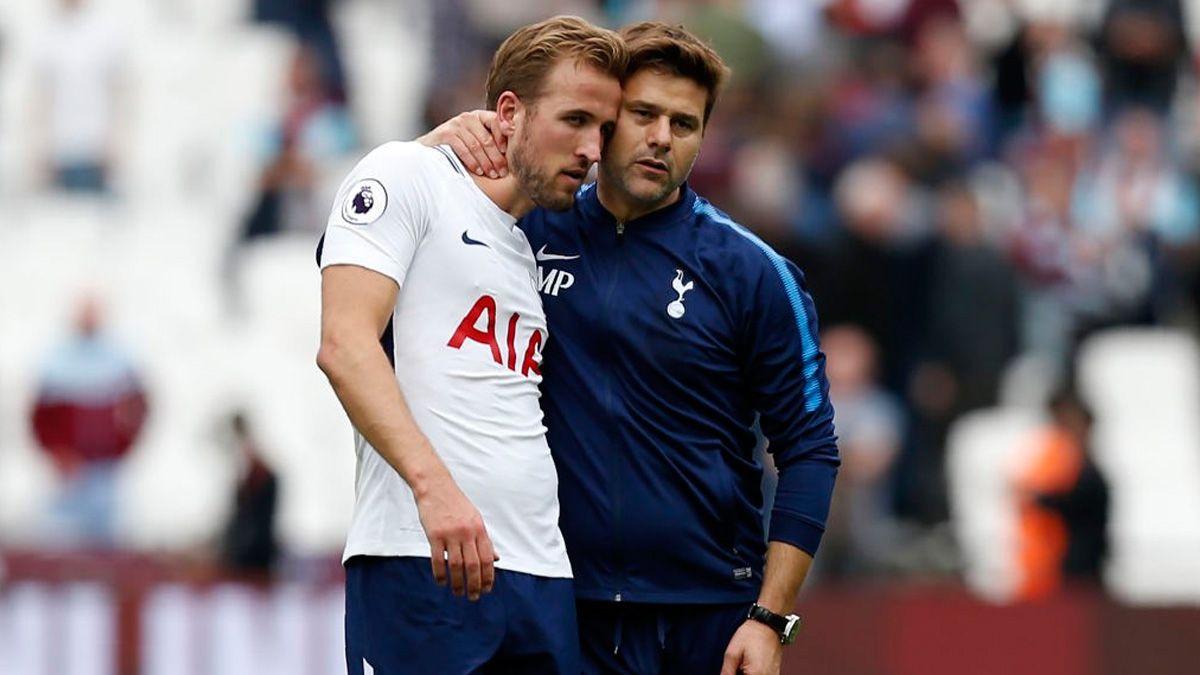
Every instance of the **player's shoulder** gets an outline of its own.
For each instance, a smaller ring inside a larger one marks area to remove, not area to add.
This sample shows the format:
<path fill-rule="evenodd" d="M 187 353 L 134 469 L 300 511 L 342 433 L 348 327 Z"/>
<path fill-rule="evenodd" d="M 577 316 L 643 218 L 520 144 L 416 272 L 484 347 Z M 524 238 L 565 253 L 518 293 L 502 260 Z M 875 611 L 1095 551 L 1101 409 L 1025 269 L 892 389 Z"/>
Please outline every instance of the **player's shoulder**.
<path fill-rule="evenodd" d="M 359 164 L 360 168 L 370 168 L 382 171 L 386 174 L 407 174 L 419 176 L 432 177 L 443 171 L 454 172 L 456 165 L 448 159 L 442 149 L 424 145 L 415 141 L 390 141 L 377 146 L 367 153 Z"/>
<path fill-rule="evenodd" d="M 704 198 L 697 195 L 692 208 L 694 223 L 701 233 L 700 241 L 705 242 L 708 253 L 719 258 L 725 266 L 736 265 L 750 271 L 777 273 L 781 266 L 791 265 L 766 242 L 749 228 L 736 220 Z"/>
<path fill-rule="evenodd" d="M 448 148 L 432 147 L 413 141 L 391 141 L 375 147 L 357 163 L 344 185 L 345 191 L 354 192 L 360 185 L 370 185 L 380 192 L 408 201 L 415 200 L 429 204 L 447 198 L 448 190 L 453 190 L 466 176 L 465 170 L 457 162 Z"/>
<path fill-rule="evenodd" d="M 353 225 L 367 225 L 387 213 L 404 213 L 411 219 L 418 215 L 435 213 L 447 194 L 447 189 L 456 173 L 441 150 L 415 142 L 393 141 L 376 146 L 359 160 L 339 188 L 338 197 L 342 204 L 340 212 L 343 220 Z M 389 204 L 397 207 L 389 210 Z"/>

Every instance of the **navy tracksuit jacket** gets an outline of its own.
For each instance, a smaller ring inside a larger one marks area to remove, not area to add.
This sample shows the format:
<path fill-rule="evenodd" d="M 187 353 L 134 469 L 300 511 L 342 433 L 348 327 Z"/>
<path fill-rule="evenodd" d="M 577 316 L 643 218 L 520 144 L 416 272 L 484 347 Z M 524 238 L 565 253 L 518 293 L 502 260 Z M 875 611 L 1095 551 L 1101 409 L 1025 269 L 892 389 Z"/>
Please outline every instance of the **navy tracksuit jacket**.
<path fill-rule="evenodd" d="M 551 333 L 543 354 L 542 405 L 560 480 L 561 525 L 574 570 L 577 597 L 592 600 L 663 603 L 717 603 L 753 601 L 761 585 L 766 541 L 762 527 L 761 466 L 754 460 L 756 418 L 760 423 L 780 475 L 768 536 L 815 554 L 823 531 L 839 460 L 814 307 L 799 269 L 684 185 L 678 202 L 622 226 L 600 205 L 594 185 L 583 187 L 572 210 L 556 213 L 539 208 L 520 221 L 538 260 L 538 279 Z"/>

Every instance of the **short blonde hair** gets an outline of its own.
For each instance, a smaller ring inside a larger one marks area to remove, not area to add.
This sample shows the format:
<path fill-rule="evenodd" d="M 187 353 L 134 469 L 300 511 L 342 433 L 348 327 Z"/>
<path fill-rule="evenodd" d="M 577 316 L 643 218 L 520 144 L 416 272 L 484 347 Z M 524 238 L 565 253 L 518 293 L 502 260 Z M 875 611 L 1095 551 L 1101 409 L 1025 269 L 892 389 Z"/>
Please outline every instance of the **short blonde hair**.
<path fill-rule="evenodd" d="M 512 91 L 527 104 L 533 104 L 542 93 L 542 87 L 546 76 L 559 60 L 566 58 L 576 59 L 618 79 L 623 79 L 630 54 L 618 33 L 594 25 L 577 16 L 557 16 L 517 30 L 503 42 L 493 57 L 486 85 L 487 109 L 495 109 L 499 96 L 505 91 Z"/>
<path fill-rule="evenodd" d="M 657 21 L 643 21 L 626 27 L 619 32 L 629 49 L 629 62 L 626 73 L 627 77 L 643 69 L 659 70 L 692 80 L 707 90 L 704 120 L 706 124 L 726 78 L 729 73 L 729 69 L 714 49 L 680 25 L 673 25 Z"/>

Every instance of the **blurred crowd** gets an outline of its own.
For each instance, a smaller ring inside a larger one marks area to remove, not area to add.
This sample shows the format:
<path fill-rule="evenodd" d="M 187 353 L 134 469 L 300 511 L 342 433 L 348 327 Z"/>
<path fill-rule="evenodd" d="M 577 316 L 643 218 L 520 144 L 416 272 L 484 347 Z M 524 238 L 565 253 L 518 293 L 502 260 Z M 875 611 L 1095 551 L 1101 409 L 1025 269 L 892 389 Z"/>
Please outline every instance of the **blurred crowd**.
<path fill-rule="evenodd" d="M 579 13 L 611 26 L 650 17 L 682 23 L 711 42 L 733 68 L 733 79 L 716 107 L 690 185 L 801 266 L 819 310 L 843 463 L 818 579 L 954 574 L 960 563 L 950 534 L 945 462 L 948 432 L 965 413 L 998 405 L 1014 363 L 1033 363 L 1045 384 L 1050 439 L 1037 462 L 1068 468 L 1023 471 L 1023 523 L 1037 521 L 1037 508 L 1067 520 L 1066 527 L 1022 526 L 1022 536 L 1051 539 L 1084 530 L 1076 558 L 1049 561 L 1094 578 L 1105 550 L 1102 518 L 1108 506 L 1104 479 L 1087 459 L 1089 416 L 1073 389 L 1077 349 L 1091 333 L 1114 326 L 1170 326 L 1195 331 L 1200 292 L 1200 128 L 1190 23 L 1195 9 L 1187 0 L 537 0 L 513 4 L 483 0 L 429 0 L 430 55 L 422 117 L 426 128 L 482 103 L 483 80 L 492 51 L 514 27 L 553 13 Z M 238 252 L 244 243 L 293 231 L 316 235 L 330 201 L 318 174 L 364 151 L 355 116 L 356 102 L 374 94 L 348 77 L 335 21 L 338 0 L 260 1 L 248 5 L 246 19 L 283 25 L 296 39 L 283 103 L 262 150 L 260 175 L 223 266 L 231 313 L 238 312 Z M 120 48 L 102 26 L 71 15 L 84 0 L 59 0 L 65 13 L 40 61 L 47 126 L 43 156 L 49 179 L 62 190 L 106 192 L 110 149 L 119 137 Z M 252 448 L 243 417 L 231 423 L 246 453 L 246 470 L 232 499 L 252 513 L 229 525 L 227 549 L 258 533 L 230 558 L 268 566 L 276 547 L 261 514 L 273 510 L 275 479 Z M 112 364 L 104 387 L 129 380 Z M 46 448 L 60 459 L 59 443 Z"/>

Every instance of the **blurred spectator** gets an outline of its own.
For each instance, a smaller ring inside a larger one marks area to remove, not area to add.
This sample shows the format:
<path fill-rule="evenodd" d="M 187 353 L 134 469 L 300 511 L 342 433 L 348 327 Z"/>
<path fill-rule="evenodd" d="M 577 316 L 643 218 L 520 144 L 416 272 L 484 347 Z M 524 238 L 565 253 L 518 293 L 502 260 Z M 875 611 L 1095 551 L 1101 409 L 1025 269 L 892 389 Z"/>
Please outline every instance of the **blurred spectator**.
<path fill-rule="evenodd" d="M 953 382 L 954 409 L 959 413 L 994 405 L 1003 371 L 1018 350 L 1018 303 L 1015 275 L 1008 260 L 985 236 L 979 204 L 970 186 L 960 182 L 949 182 L 941 187 L 937 196 L 936 213 L 939 235 L 931 260 L 929 327 L 926 342 L 926 364 L 946 370 Z"/>
<path fill-rule="evenodd" d="M 908 0 L 831 0 L 828 11 L 831 21 L 842 30 L 850 34 L 871 35 L 881 35 L 895 30 L 899 27 L 907 9 Z"/>
<path fill-rule="evenodd" d="M 678 3 L 682 8 L 673 12 L 667 7 L 660 8 L 662 15 L 670 20 L 685 24 L 689 29 L 709 43 L 722 57 L 731 70 L 730 78 L 733 83 L 758 81 L 768 74 L 769 60 L 769 45 L 761 33 L 751 24 L 741 3 L 722 2 L 718 0 L 702 0 L 698 2 Z"/>
<path fill-rule="evenodd" d="M 431 32 L 432 62 L 438 64 L 438 75 L 429 79 L 429 90 L 425 100 L 424 121 L 427 127 L 433 127 L 464 110 L 482 108 L 485 88 L 486 65 L 489 61 L 494 45 L 482 36 L 467 10 L 468 0 L 441 0 L 431 3 L 433 28 Z"/>
<path fill-rule="evenodd" d="M 288 72 L 288 101 L 276 128 L 272 129 L 267 163 L 261 174 L 259 196 L 244 228 L 243 240 L 272 235 L 291 229 L 318 231 L 323 225 L 328 209 L 325 198 L 316 191 L 322 168 L 354 148 L 355 134 L 346 109 L 324 78 L 315 53 L 308 45 L 300 45 L 295 51 Z"/>
<path fill-rule="evenodd" d="M 826 27 L 824 16 L 825 9 L 834 0 L 810 0 L 806 2 L 796 2 L 792 0 L 745 0 L 745 9 L 748 19 L 769 43 L 774 51 L 788 64 L 795 67 L 804 67 L 803 60 L 814 56 L 821 43 L 822 32 Z"/>
<path fill-rule="evenodd" d="M 336 34 L 331 17 L 331 8 L 335 0 L 254 0 L 254 20 L 266 23 L 279 23 L 291 31 L 299 42 L 311 46 L 316 68 L 320 71 L 322 79 L 328 84 L 329 94 L 333 100 L 343 103 L 347 101 L 346 75 Z"/>
<path fill-rule="evenodd" d="M 883 572 L 899 545 L 897 525 L 891 511 L 890 476 L 904 436 L 902 411 L 896 399 L 878 385 L 876 379 L 877 349 L 865 332 L 855 326 L 843 325 L 826 329 L 820 339 L 826 356 L 831 399 L 836 411 L 839 450 L 842 460 L 829 521 L 817 563 L 821 572 L 831 578 L 860 577 Z"/>
<path fill-rule="evenodd" d="M 1068 361 L 1075 332 L 1085 316 L 1095 314 L 1103 304 L 1103 279 L 1099 269 L 1101 251 L 1095 240 L 1086 236 L 1074 221 L 1073 190 L 1077 177 L 1076 161 L 1047 146 L 1032 147 L 1021 159 L 1019 167 L 1024 194 L 1023 212 L 1012 236 L 1011 250 L 1022 288 L 1022 347 L 1062 367 Z"/>
<path fill-rule="evenodd" d="M 1025 124 L 1028 105 L 1032 99 L 1031 66 L 1032 56 L 1028 27 L 1018 27 L 1004 45 L 993 54 L 990 65 L 993 76 L 993 98 L 996 108 L 997 118 L 997 141 L 1006 138 Z"/>
<path fill-rule="evenodd" d="M 60 545 L 108 546 L 114 543 L 115 484 L 119 463 L 137 439 L 147 413 L 146 395 L 132 360 L 125 351 L 101 335 L 102 313 L 96 301 L 90 298 L 83 301 L 78 311 L 74 335 L 51 353 L 44 366 L 32 417 L 34 435 L 56 465 L 62 484 L 42 531 L 47 541 Z"/>
<path fill-rule="evenodd" d="M 1091 51 L 1064 23 L 1047 21 L 1030 25 L 1025 39 L 1034 46 L 1034 63 L 1039 122 L 1049 134 L 1074 137 L 1089 133 L 1100 121 L 1102 111 L 1101 82 Z"/>
<path fill-rule="evenodd" d="M 898 29 L 901 36 L 909 46 L 918 43 L 922 40 L 922 35 L 932 24 L 949 25 L 961 25 L 961 12 L 958 0 L 905 0 L 899 4 L 904 5 L 904 10 L 899 19 Z"/>
<path fill-rule="evenodd" d="M 124 71 L 122 38 L 114 21 L 97 10 L 86 6 L 84 0 L 58 0 L 59 8 L 50 27 L 37 41 L 36 59 L 38 90 L 36 123 L 43 126 L 39 149 L 52 184 L 57 188 L 70 191 L 101 193 L 109 189 L 118 147 L 117 131 L 120 124 Z"/>
<path fill-rule="evenodd" d="M 345 106 L 339 101 L 323 76 L 315 52 L 301 43 L 294 52 L 287 76 L 288 99 L 280 120 L 273 124 L 267 139 L 266 163 L 260 174 L 258 193 L 237 237 L 223 263 L 223 277 L 229 307 L 235 312 L 240 311 L 240 255 L 242 247 L 250 241 L 291 231 L 317 233 L 324 225 L 329 208 L 327 195 L 322 191 L 323 172 L 356 146 L 356 134 Z"/>
<path fill-rule="evenodd" d="M 794 238 L 792 220 L 804 197 L 804 181 L 799 163 L 781 139 L 765 134 L 741 146 L 732 159 L 728 195 L 732 210 L 757 225 L 757 230 L 765 239 L 782 244 L 780 254 L 790 258 L 791 242 L 785 240 Z"/>
<path fill-rule="evenodd" d="M 842 229 L 827 248 L 814 249 L 805 254 L 801 266 L 809 276 L 812 293 L 821 303 L 822 319 L 830 324 L 849 323 L 862 327 L 880 348 L 880 370 L 883 383 L 894 393 L 904 393 L 919 351 L 925 324 L 930 245 L 927 229 L 920 224 L 919 196 L 910 179 L 891 162 L 880 158 L 868 158 L 856 163 L 840 175 L 834 192 Z"/>
<path fill-rule="evenodd" d="M 929 185 L 960 174 L 989 154 L 992 131 L 991 97 L 979 71 L 977 62 L 963 24 L 954 15 L 936 14 L 923 20 L 917 30 L 913 55 L 916 76 L 922 91 L 917 104 L 915 132 L 917 156 L 910 159 L 911 171 Z"/>
<path fill-rule="evenodd" d="M 239 471 L 231 513 L 225 527 L 220 545 L 220 563 L 232 572 L 258 578 L 268 578 L 278 555 L 278 547 L 275 534 L 275 521 L 279 492 L 277 476 L 261 455 L 257 442 L 250 432 L 245 416 L 240 412 L 234 414 L 229 421 L 232 440 L 238 453 Z"/>
<path fill-rule="evenodd" d="M 1090 411 L 1073 392 L 1058 392 L 1050 402 L 1051 423 L 1031 441 L 1037 445 L 1031 462 L 1021 470 L 1017 480 L 1020 501 L 1018 551 L 1021 580 L 1017 594 L 1018 599 L 1033 600 L 1054 592 L 1066 581 L 1099 582 L 1102 565 L 1108 550 L 1107 530 L 1109 511 L 1109 493 L 1107 483 L 1092 459 L 1090 438 L 1093 421 Z"/>
<path fill-rule="evenodd" d="M 917 414 L 916 436 L 917 446 L 912 473 L 902 477 L 911 483 L 906 487 L 924 521 L 941 521 L 947 516 L 944 476 L 944 444 L 949 427 L 962 413 L 995 405 L 1003 372 L 1018 350 L 1018 299 L 1015 275 L 1007 259 L 985 239 L 979 205 L 969 185 L 953 181 L 941 187 L 937 196 L 936 217 L 940 233 L 930 258 L 929 311 L 924 353 L 909 393 Z"/>
<path fill-rule="evenodd" d="M 1104 68 L 1108 109 L 1113 112 L 1129 105 L 1145 106 L 1160 114 L 1165 114 L 1172 103 L 1177 86 L 1180 67 L 1188 63 L 1189 50 L 1185 30 L 1186 24 L 1181 0 L 1110 0 L 1100 29 L 1099 48 Z"/>
<path fill-rule="evenodd" d="M 848 32 L 866 35 L 888 35 L 902 39 L 907 44 L 911 44 L 930 20 L 948 18 L 957 19 L 961 13 L 958 0 L 831 0 L 829 13 L 833 22 Z"/>
<path fill-rule="evenodd" d="M 829 99 L 832 141 L 837 146 L 842 164 L 868 155 L 888 153 L 910 141 L 916 124 L 916 105 L 914 96 L 908 86 L 907 55 L 900 44 L 892 41 L 869 41 L 853 45 L 851 62 L 847 72 L 841 73 L 835 80 Z"/>
<path fill-rule="evenodd" d="M 1152 111 L 1145 108 L 1126 108 L 1115 121 L 1112 141 L 1080 178 L 1076 196 L 1077 219 L 1103 250 L 1108 303 L 1105 314 L 1093 321 L 1100 325 L 1115 323 L 1151 323 L 1180 303 L 1185 291 L 1175 277 L 1181 276 L 1163 260 L 1167 251 L 1195 245 L 1199 233 L 1200 204 L 1193 178 L 1184 173 L 1172 158 L 1168 149 L 1164 122 Z"/>

